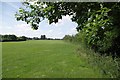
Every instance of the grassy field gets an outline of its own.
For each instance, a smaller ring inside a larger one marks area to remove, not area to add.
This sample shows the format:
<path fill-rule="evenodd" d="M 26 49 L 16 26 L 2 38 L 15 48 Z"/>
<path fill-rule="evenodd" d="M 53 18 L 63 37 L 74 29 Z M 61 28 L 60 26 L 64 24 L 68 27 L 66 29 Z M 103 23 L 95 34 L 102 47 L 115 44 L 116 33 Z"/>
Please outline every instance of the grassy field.
<path fill-rule="evenodd" d="M 19 78 L 17 77 L 24 78 L 62 78 L 98 78 L 103 76 L 97 71 L 95 71 L 88 66 L 85 62 L 81 60 L 81 58 L 76 55 L 75 52 L 77 46 L 73 44 L 67 43 L 63 41 L 58 41 L 44 40 L 40 40 L 38 41 L 32 41 L 14 42 L 6 42 L 2 43 L 2 51 L 3 49 L 2 58 L 2 68 L 3 78 Z"/>

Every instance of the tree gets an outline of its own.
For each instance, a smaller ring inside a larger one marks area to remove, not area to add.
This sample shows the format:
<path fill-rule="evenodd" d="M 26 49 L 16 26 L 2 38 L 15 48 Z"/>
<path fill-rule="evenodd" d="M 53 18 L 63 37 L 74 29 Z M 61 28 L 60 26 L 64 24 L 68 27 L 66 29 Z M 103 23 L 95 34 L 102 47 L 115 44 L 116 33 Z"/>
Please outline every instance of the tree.
<path fill-rule="evenodd" d="M 73 36 L 67 35 L 66 34 L 63 38 L 63 40 L 72 42 L 73 40 Z"/>
<path fill-rule="evenodd" d="M 82 17 L 83 19 L 84 20 L 85 20 L 86 14 L 88 11 L 88 9 L 86 8 L 90 7 L 85 5 L 89 4 L 87 3 L 66 3 L 60 2 L 56 3 L 46 2 L 34 2 L 34 5 L 30 4 L 30 2 L 24 2 L 23 4 L 28 8 L 30 9 L 26 10 L 22 8 L 19 9 L 19 13 L 16 13 L 15 15 L 17 20 L 21 20 L 31 24 L 32 28 L 36 30 L 37 28 L 38 30 L 39 25 L 38 27 L 39 21 L 40 23 L 43 19 L 47 18 L 48 19 L 50 24 L 54 22 L 56 22 L 54 23 L 58 22 L 58 19 L 62 19 L 62 15 L 74 15 L 72 19 L 72 20 L 80 23 L 78 20 L 78 19 Z M 98 4 L 94 5 L 93 4 L 93 8 L 95 6 L 97 7 Z M 81 19 L 81 23 L 84 22 L 86 21 L 82 21 Z M 85 8 L 84 10 L 83 6 L 85 6 L 86 6 Z M 46 7 L 43 6 L 47 5 L 46 6 Z"/>
<path fill-rule="evenodd" d="M 34 40 L 41 40 L 37 37 L 33 37 Z"/>
<path fill-rule="evenodd" d="M 17 36 L 13 35 L 2 35 L 2 41 L 16 41 L 17 40 Z"/>
<path fill-rule="evenodd" d="M 44 40 L 46 39 L 46 35 L 41 35 L 41 39 Z"/>
<path fill-rule="evenodd" d="M 0 33 L 0 42 L 2 42 L 2 35 Z"/>
<path fill-rule="evenodd" d="M 18 13 L 15 14 L 17 20 L 21 20 L 31 24 L 32 28 L 36 30 L 39 26 L 38 27 L 39 22 L 40 22 L 46 18 L 48 19 L 50 24 L 54 22 L 57 23 L 58 21 L 58 19 L 62 19 L 62 16 L 69 15 L 73 15 L 71 19 L 73 20 L 71 21 L 74 21 L 78 23 L 78 25 L 77 29 L 79 30 L 83 28 L 84 27 L 83 25 L 88 19 L 90 15 L 87 14 L 89 14 L 96 11 L 96 10 L 100 10 L 101 7 L 100 4 L 104 6 L 105 7 L 111 8 L 112 10 L 112 14 L 111 15 L 115 14 L 113 12 L 117 12 L 119 11 L 119 7 L 120 3 L 96 3 L 98 2 L 94 3 L 88 3 L 82 2 L 84 3 L 80 2 L 81 3 L 75 2 L 41 2 L 37 1 L 39 2 L 32 2 L 33 3 L 35 4 L 31 4 L 31 2 L 27 2 L 24 2 L 23 5 L 26 6 L 27 9 L 20 8 Z"/>
<path fill-rule="evenodd" d="M 13 41 L 26 41 L 27 39 L 28 38 L 24 36 L 18 37 L 15 35 L 0 35 L 0 42 Z"/>
<path fill-rule="evenodd" d="M 27 37 L 23 36 L 17 38 L 19 39 L 17 40 L 22 41 L 26 41 L 27 39 Z"/>

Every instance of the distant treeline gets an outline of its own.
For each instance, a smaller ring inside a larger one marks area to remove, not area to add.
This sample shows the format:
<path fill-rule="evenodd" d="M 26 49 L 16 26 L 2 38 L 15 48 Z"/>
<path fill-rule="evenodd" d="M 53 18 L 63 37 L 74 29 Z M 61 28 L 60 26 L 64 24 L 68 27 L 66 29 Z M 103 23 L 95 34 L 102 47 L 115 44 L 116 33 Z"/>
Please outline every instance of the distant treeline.
<path fill-rule="evenodd" d="M 28 38 L 24 36 L 18 37 L 15 35 L 0 35 L 0 40 L 1 42 L 14 41 L 26 41 Z"/>
<path fill-rule="evenodd" d="M 46 35 L 41 35 L 41 38 L 37 37 L 29 38 L 31 37 L 22 36 L 18 37 L 15 35 L 0 35 L 0 42 L 4 42 L 15 41 L 20 41 L 33 40 L 62 40 L 60 39 L 54 38 L 56 39 L 50 38 L 46 38 Z"/>

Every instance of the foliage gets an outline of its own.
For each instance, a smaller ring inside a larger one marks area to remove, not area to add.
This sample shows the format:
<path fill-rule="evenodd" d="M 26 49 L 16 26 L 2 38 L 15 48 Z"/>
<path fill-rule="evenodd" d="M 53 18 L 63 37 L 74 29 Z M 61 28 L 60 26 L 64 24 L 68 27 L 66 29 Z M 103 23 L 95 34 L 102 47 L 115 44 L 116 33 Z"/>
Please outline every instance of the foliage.
<path fill-rule="evenodd" d="M 46 36 L 47 35 L 41 35 L 41 39 L 43 40 L 47 39 Z"/>
<path fill-rule="evenodd" d="M 88 46 L 96 51 L 103 53 L 112 53 L 114 56 L 116 52 L 117 55 L 119 55 L 120 46 L 119 43 L 120 45 L 119 41 L 117 41 L 114 39 L 120 40 L 119 35 L 120 37 L 120 31 L 119 33 L 120 28 L 118 26 L 120 25 L 116 25 L 116 27 L 114 24 L 113 17 L 109 16 L 109 14 L 111 10 L 112 9 L 106 8 L 108 7 L 103 7 L 103 5 L 101 5 L 101 9 L 92 13 L 88 19 L 89 20 L 84 23 L 84 27 L 80 33 L 83 35 L 85 35 L 80 39 L 84 39 L 85 43 L 88 45 L 90 45 Z M 113 44 L 118 43 L 115 45 Z"/>
<path fill-rule="evenodd" d="M 31 2 L 27 1 L 28 2 L 24 2 L 23 5 L 27 8 L 25 9 L 21 8 L 19 9 L 19 13 L 17 13 L 15 14 L 16 18 L 18 21 L 21 20 L 26 22 L 30 24 L 31 24 L 32 28 L 36 30 L 37 28 L 38 30 L 39 25 L 38 27 L 39 22 L 40 22 L 46 18 L 48 19 L 50 24 L 54 22 L 57 23 L 58 21 L 58 19 L 62 19 L 62 16 L 65 15 L 73 15 L 72 20 L 73 21 L 77 22 L 79 24 L 79 28 L 81 24 L 82 26 L 82 23 L 87 21 L 87 16 L 88 10 L 93 8 L 95 10 L 99 8 L 99 3 L 84 3 L 72 2 L 74 3 L 68 2 L 38 2 L 40 1 L 36 2 L 34 0 L 34 3 L 33 1 L 31 5 Z M 82 27 L 81 28 L 82 30 Z"/>
<path fill-rule="evenodd" d="M 46 35 L 41 35 L 41 38 L 37 37 L 29 38 L 31 37 L 22 36 L 18 37 L 15 35 L 0 35 L 0 42 L 14 41 L 20 41 L 33 40 L 63 40 L 58 38 L 52 39 L 54 38 L 47 38 Z"/>
<path fill-rule="evenodd" d="M 7 41 L 16 41 L 17 40 L 17 36 L 13 35 L 1 35 L 1 41 L 4 41 L 2 42 Z"/>
<path fill-rule="evenodd" d="M 74 22 L 78 23 L 78 28 L 77 26 L 78 31 L 82 29 L 84 26 L 83 24 L 87 21 L 90 15 L 94 13 L 91 13 L 97 10 L 100 10 L 101 6 L 99 5 L 103 5 L 105 7 L 112 9 L 111 14 L 109 15 L 114 16 L 119 19 L 117 16 L 118 16 L 119 8 L 120 3 L 97 3 L 99 2 L 94 3 L 90 2 L 92 3 L 78 2 L 45 2 L 33 1 L 32 3 L 29 1 L 25 1 L 27 2 L 23 2 L 23 4 L 26 8 L 25 9 L 21 8 L 20 8 L 18 13 L 15 14 L 16 18 L 18 21 L 21 20 L 31 24 L 32 28 L 34 29 L 38 29 L 39 25 L 38 27 L 39 22 L 40 22 L 46 18 L 48 19 L 50 24 L 54 22 L 57 23 L 58 21 L 58 19 L 62 19 L 62 16 L 65 15 L 72 15 L 72 21 L 76 21 Z M 113 13 L 113 12 L 117 12 L 118 13 Z M 116 8 L 118 9 L 115 9 Z M 118 21 L 117 22 L 118 24 Z"/>
<path fill-rule="evenodd" d="M 2 35 L 0 33 L 0 43 L 2 40 Z"/>
<path fill-rule="evenodd" d="M 17 38 L 19 39 L 17 40 L 22 41 L 26 41 L 27 39 L 27 37 L 23 36 Z"/>
<path fill-rule="evenodd" d="M 66 35 L 63 37 L 63 40 L 71 42 L 74 40 L 74 36 Z"/>
<path fill-rule="evenodd" d="M 13 41 L 26 41 L 27 39 L 28 38 L 24 36 L 18 37 L 15 35 L 0 35 L 0 42 Z"/>

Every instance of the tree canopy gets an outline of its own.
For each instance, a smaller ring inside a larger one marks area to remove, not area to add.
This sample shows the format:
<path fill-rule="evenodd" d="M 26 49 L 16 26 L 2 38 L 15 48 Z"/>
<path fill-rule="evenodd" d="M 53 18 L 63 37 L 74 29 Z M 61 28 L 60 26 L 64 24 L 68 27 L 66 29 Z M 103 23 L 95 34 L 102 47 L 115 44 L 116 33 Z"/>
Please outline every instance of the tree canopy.
<path fill-rule="evenodd" d="M 49 24 L 54 23 L 52 22 L 57 23 L 58 21 L 58 19 L 62 19 L 62 16 L 68 15 L 72 15 L 72 21 L 74 21 L 78 23 L 78 28 L 76 29 L 82 29 L 83 25 L 88 19 L 89 18 L 91 17 L 89 16 L 98 10 L 100 10 L 101 6 L 102 6 L 112 9 L 111 12 L 110 16 L 112 16 L 119 13 L 114 13 L 120 11 L 119 8 L 120 10 L 120 3 L 97 3 L 99 2 L 94 3 L 90 2 L 92 3 L 78 2 L 41 2 L 37 1 L 39 2 L 23 2 L 23 4 L 26 8 L 25 9 L 21 8 L 19 9 L 19 13 L 16 13 L 15 15 L 17 20 L 21 20 L 26 22 L 30 24 L 31 24 L 32 28 L 36 30 L 38 29 L 39 25 L 38 26 L 39 22 L 40 22 L 46 18 L 49 20 Z"/>

